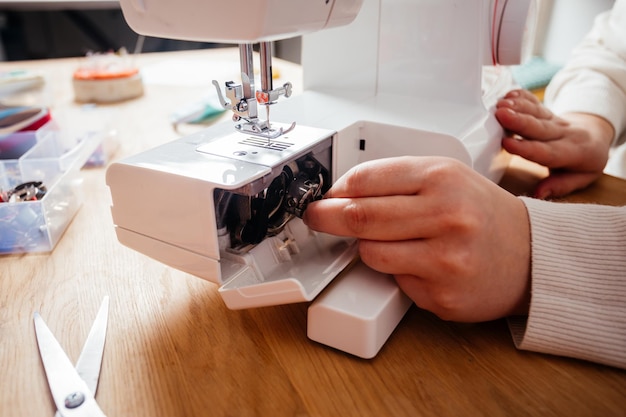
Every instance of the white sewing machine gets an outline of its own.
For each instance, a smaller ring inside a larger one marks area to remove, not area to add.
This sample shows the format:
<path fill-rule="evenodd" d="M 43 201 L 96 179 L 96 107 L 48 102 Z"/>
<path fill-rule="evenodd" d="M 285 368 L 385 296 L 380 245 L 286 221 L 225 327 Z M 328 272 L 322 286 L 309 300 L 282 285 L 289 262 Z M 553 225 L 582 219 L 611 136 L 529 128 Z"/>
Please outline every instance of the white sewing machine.
<path fill-rule="evenodd" d="M 224 106 L 232 110 L 234 123 L 224 123 L 112 164 L 106 173 L 113 200 L 112 215 L 120 242 L 170 266 L 217 283 L 226 306 L 235 309 L 312 301 L 308 311 L 308 336 L 314 340 L 367 359 L 376 355 L 411 304 L 390 277 L 376 272 L 357 261 L 356 244 L 353 240 L 312 232 L 299 218 L 309 202 L 320 198 L 335 180 L 358 162 L 399 155 L 446 155 L 460 160 L 497 182 L 509 160 L 500 150 L 501 129 L 489 109 L 511 84 L 507 71 L 492 71 L 488 84 L 483 82 L 483 64 L 519 62 L 526 22 L 533 0 L 256 0 L 241 6 L 227 0 L 120 0 L 124 15 L 134 31 L 148 35 L 193 40 L 239 43 L 242 80 L 215 83 Z M 271 71 L 271 41 L 303 34 L 304 93 L 291 97 L 291 84 L 273 88 Z M 252 43 L 260 42 L 260 90 L 255 90 Z M 168 199 L 153 199 L 167 189 Z"/>

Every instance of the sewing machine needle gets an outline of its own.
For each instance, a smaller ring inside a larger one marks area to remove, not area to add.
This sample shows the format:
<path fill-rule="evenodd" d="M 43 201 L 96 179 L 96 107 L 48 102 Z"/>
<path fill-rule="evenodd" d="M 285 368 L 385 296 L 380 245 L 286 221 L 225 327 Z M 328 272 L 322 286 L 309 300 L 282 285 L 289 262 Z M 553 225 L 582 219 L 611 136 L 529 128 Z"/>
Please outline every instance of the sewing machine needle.
<path fill-rule="evenodd" d="M 268 104 L 265 105 L 266 111 L 266 116 L 267 126 L 268 132 L 271 132 L 270 115 L 270 105 Z M 271 140 L 269 136 L 268 135 L 267 141 L 268 139 L 268 145 L 270 144 Z"/>

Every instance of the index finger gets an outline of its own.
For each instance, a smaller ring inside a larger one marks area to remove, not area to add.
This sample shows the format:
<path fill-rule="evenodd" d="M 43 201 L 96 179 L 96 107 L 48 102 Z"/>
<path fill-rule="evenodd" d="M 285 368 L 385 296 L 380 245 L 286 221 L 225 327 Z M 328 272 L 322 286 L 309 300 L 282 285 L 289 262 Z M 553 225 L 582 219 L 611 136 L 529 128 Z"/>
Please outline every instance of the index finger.
<path fill-rule="evenodd" d="M 532 115 L 516 111 L 509 108 L 500 108 L 495 111 L 495 115 L 503 128 L 528 140 L 545 141 L 554 141 L 562 138 L 569 123 L 555 115 L 550 118 L 538 118 Z"/>
<path fill-rule="evenodd" d="M 372 240 L 400 240 L 431 237 L 441 232 L 440 228 L 450 222 L 442 221 L 442 216 L 447 216 L 445 207 L 454 205 L 454 200 L 450 201 L 446 196 L 447 190 L 454 187 L 458 175 L 465 179 L 465 175 L 458 171 L 462 169 L 472 170 L 460 162 L 449 158 L 425 157 L 400 157 L 373 161 L 359 165 L 348 172 L 335 184 L 322 200 L 311 203 L 303 215 L 307 225 L 315 230 L 333 234 Z"/>
<path fill-rule="evenodd" d="M 435 219 L 442 215 L 440 207 L 430 199 L 415 195 L 407 196 L 394 196 L 369 197 L 355 198 L 333 198 L 316 201 L 309 204 L 304 214 L 303 219 L 306 225 L 314 230 L 341 236 L 347 236 L 370 240 L 385 241 L 399 241 L 431 237 L 436 235 L 441 226 Z"/>
<path fill-rule="evenodd" d="M 351 169 L 336 182 L 326 194 L 324 198 L 351 198 L 374 197 L 398 195 L 415 195 L 420 191 L 430 166 L 439 158 L 435 157 L 396 157 L 369 161 L 358 165 Z"/>

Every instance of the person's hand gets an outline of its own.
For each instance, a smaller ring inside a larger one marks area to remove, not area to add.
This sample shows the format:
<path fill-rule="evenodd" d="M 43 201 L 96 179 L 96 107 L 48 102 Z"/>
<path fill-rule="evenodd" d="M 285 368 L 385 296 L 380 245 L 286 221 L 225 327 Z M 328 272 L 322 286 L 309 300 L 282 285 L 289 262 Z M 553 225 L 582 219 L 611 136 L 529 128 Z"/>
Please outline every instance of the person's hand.
<path fill-rule="evenodd" d="M 604 119 L 594 115 L 582 113 L 569 113 L 558 117 L 548 109 L 528 90 L 513 90 L 497 103 L 495 115 L 502 126 L 508 133 L 501 143 L 508 152 L 550 168 L 550 175 L 539 183 L 535 191 L 535 197 L 539 198 L 560 197 L 587 186 L 601 176 L 608 159 L 609 151 L 614 134 L 612 125 Z"/>
<path fill-rule="evenodd" d="M 530 295 L 530 233 L 528 216 L 523 202 L 458 161 L 449 158 L 429 157 L 399 157 L 368 162 L 353 168 L 335 183 L 323 199 L 310 204 L 304 215 L 305 223 L 312 229 L 333 234 L 358 238 L 361 259 L 370 267 L 381 272 L 393 274 L 401 289 L 420 307 L 433 312 L 443 319 L 469 322 L 484 321 L 527 312 Z"/>

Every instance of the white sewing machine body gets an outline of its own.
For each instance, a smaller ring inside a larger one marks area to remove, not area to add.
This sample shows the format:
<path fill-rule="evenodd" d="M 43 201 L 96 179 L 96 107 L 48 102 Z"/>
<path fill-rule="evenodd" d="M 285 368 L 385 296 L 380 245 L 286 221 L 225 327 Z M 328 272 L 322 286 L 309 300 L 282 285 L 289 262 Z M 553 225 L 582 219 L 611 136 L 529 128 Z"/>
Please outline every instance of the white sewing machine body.
<path fill-rule="evenodd" d="M 518 54 L 530 1 L 508 1 L 520 9 L 507 8 L 515 19 L 510 24 L 489 0 L 442 1 L 438 0 L 370 0 L 324 1 L 260 0 L 256 11 L 274 22 L 247 30 L 215 26 L 207 19 L 232 9 L 228 0 L 177 1 L 174 21 L 186 22 L 174 27 L 162 20 L 172 6 L 167 1 L 151 3 L 147 0 L 121 0 L 122 8 L 132 28 L 141 33 L 177 38 L 216 41 L 249 42 L 273 40 L 349 22 L 359 13 L 355 20 L 347 26 L 309 34 L 303 37 L 304 92 L 272 107 L 272 118 L 286 124 L 274 124 L 271 131 L 280 133 L 265 137 L 238 131 L 228 122 L 111 164 L 106 176 L 113 200 L 112 212 L 118 237 L 122 243 L 168 265 L 217 283 L 227 307 L 236 309 L 315 300 L 309 308 L 308 337 L 366 359 L 375 356 L 411 304 L 391 279 L 362 265 L 346 268 L 357 259 L 357 246 L 355 240 L 313 232 L 298 218 L 311 200 L 319 198 L 335 180 L 356 164 L 374 159 L 404 155 L 441 155 L 457 158 L 494 181 L 498 181 L 509 159 L 500 149 L 501 129 L 489 109 L 511 84 L 507 71 L 494 72 L 488 88 L 483 88 L 483 64 L 493 61 L 491 28 L 510 25 L 517 34 L 508 40 L 501 31 L 501 61 Z M 341 273 L 341 278 L 318 297 L 324 288 Z M 234 99 L 240 93 L 233 88 L 228 98 Z M 164 191 L 169 198 L 155 200 Z M 284 11 L 276 20 L 275 10 Z M 307 24 L 297 25 L 301 16 Z M 514 52 L 504 50 L 512 43 Z M 275 23 L 288 21 L 284 28 Z"/>

